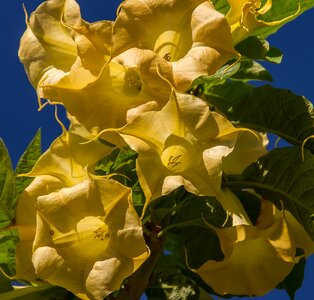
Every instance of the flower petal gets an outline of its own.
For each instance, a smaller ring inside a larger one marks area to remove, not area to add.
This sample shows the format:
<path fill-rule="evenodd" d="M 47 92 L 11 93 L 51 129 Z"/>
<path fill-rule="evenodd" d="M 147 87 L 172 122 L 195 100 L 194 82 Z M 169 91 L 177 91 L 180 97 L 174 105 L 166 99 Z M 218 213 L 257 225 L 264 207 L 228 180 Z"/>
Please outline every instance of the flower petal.
<path fill-rule="evenodd" d="M 30 177 L 44 175 L 49 175 L 57 178 L 63 182 L 64 186 L 71 186 L 86 179 L 88 176 L 88 167 L 93 166 L 93 164 L 105 155 L 111 152 L 112 148 L 95 141 L 86 144 L 87 137 L 92 137 L 92 134 L 87 132 L 85 128 L 80 125 L 75 119 L 70 117 L 72 124 L 70 127 L 70 131 L 63 130 L 63 133 L 53 142 L 48 150 L 39 158 L 31 172 L 25 174 Z"/>
<path fill-rule="evenodd" d="M 48 98 L 43 87 L 55 85 L 62 88 L 70 87 L 73 89 L 80 89 L 97 79 L 104 66 L 108 61 L 110 56 L 112 27 L 112 22 L 108 21 L 103 21 L 92 23 L 91 24 L 81 19 L 79 6 L 75 0 L 48 0 L 39 6 L 31 16 L 26 31 L 21 39 L 19 54 L 20 60 L 24 65 L 27 73 L 32 84 L 36 89 L 39 97 Z M 51 101 L 57 101 L 52 98 Z"/>
<path fill-rule="evenodd" d="M 86 283 L 87 295 L 91 295 L 90 299 L 100 300 L 104 299 L 109 294 L 113 291 L 117 290 L 120 286 L 123 280 L 135 271 L 134 264 L 132 259 L 124 258 L 117 258 L 113 257 L 108 259 L 104 261 L 99 261 L 95 263 L 91 271 L 87 276 Z"/>
<path fill-rule="evenodd" d="M 81 86 L 82 76 L 77 74 L 55 83 L 51 83 L 47 80 L 42 81 L 42 96 L 58 103 L 62 103 L 66 108 L 69 113 L 73 116 L 90 131 L 101 130 L 108 128 L 114 128 L 123 126 L 126 122 L 128 110 L 151 101 L 155 101 L 158 105 L 158 109 L 162 108 L 168 100 L 170 92 L 170 86 L 166 81 L 158 76 L 157 65 L 170 80 L 172 77 L 172 71 L 168 64 L 162 61 L 156 54 L 151 51 L 139 51 L 133 49 L 116 58 L 103 68 L 98 78 L 84 86 Z"/>
<path fill-rule="evenodd" d="M 42 279 L 49 281 L 51 284 L 59 286 L 66 286 L 68 290 L 72 291 L 75 294 L 81 299 L 89 300 L 85 295 L 84 287 L 82 286 L 82 282 L 84 279 L 84 271 L 74 266 L 69 267 L 67 263 L 58 253 L 54 248 L 46 246 L 35 249 L 32 259 L 37 275 Z"/>
<path fill-rule="evenodd" d="M 308 234 L 304 228 L 294 216 L 290 212 L 285 210 L 286 219 L 291 229 L 292 234 L 295 240 L 296 247 L 302 249 L 304 252 L 305 258 L 314 253 L 314 242 Z M 282 213 L 273 203 L 264 199 L 261 199 L 261 215 L 259 216 L 257 224 L 258 228 L 263 228 L 267 227 L 270 223 L 279 218 Z"/>
<path fill-rule="evenodd" d="M 79 11 L 77 6 L 73 5 L 76 2 L 72 0 L 50 0 L 41 4 L 31 16 L 27 24 L 27 29 L 21 39 L 19 53 L 19 57 L 25 68 L 31 82 L 36 89 L 38 84 L 45 72 L 53 66 L 54 67 L 65 72 L 69 71 L 76 59 L 77 55 L 76 45 L 72 39 L 70 34 L 64 27 L 61 21 L 64 10 L 71 7 L 71 20 L 74 21 L 73 18 L 79 17 Z"/>
<path fill-rule="evenodd" d="M 153 51 L 166 61 L 170 62 L 173 67 L 174 87 L 180 90 L 186 90 L 195 78 L 201 75 L 205 75 L 214 74 L 218 68 L 224 64 L 230 59 L 238 55 L 234 49 L 229 26 L 223 15 L 216 11 L 212 3 L 202 0 L 193 1 L 187 0 L 173 0 L 163 1 L 165 0 L 149 1 L 129 0 L 122 3 L 120 7 L 120 11 L 114 24 L 113 43 L 113 56 L 117 55 L 131 48 L 147 49 Z"/>
<path fill-rule="evenodd" d="M 84 298 L 97 299 L 102 299 L 120 286 L 123 280 L 137 270 L 140 266 L 149 256 L 149 251 L 144 241 L 142 226 L 131 201 L 131 190 L 112 179 L 102 179 L 94 180 L 88 179 L 71 187 L 62 189 L 57 192 L 37 198 L 37 229 L 34 244 L 34 252 L 33 261 L 35 269 L 39 276 L 49 282 L 63 287 Z"/>
<path fill-rule="evenodd" d="M 230 174 L 241 174 L 247 166 L 254 162 L 259 158 L 267 153 L 266 147 L 268 143 L 268 139 L 266 135 L 258 133 L 254 134 L 248 131 L 244 131 L 239 133 L 236 144 L 231 154 L 223 158 L 223 165 L 222 167 L 225 173 Z"/>
<path fill-rule="evenodd" d="M 203 100 L 193 96 L 173 91 L 168 103 L 159 111 L 144 112 L 130 120 L 125 126 L 119 129 L 104 131 L 102 137 L 108 139 L 113 131 L 119 133 L 127 144 L 139 154 L 136 166 L 138 178 L 146 198 L 145 208 L 150 201 L 170 192 L 182 184 L 189 192 L 202 195 L 219 196 L 221 186 L 222 166 L 222 159 L 231 153 L 237 141 L 238 133 L 244 130 L 236 128 L 227 120 L 216 112 L 211 112 L 208 106 Z"/>
<path fill-rule="evenodd" d="M 252 296 L 265 294 L 277 286 L 290 272 L 295 264 L 299 261 L 295 256 L 296 248 L 291 230 L 283 213 L 280 218 L 263 231 L 251 225 L 239 225 L 223 229 L 216 229 L 221 244 L 221 248 L 225 255 L 224 259 L 218 262 L 214 261 L 209 261 L 204 264 L 196 271 L 202 278 L 207 283 L 219 294 L 248 295 Z"/>
<path fill-rule="evenodd" d="M 39 176 L 33 180 L 31 184 L 26 188 L 20 196 L 17 202 L 15 221 L 15 224 L 9 227 L 18 229 L 20 239 L 15 249 L 16 263 L 16 273 L 15 278 L 33 281 L 36 279 L 35 271 L 33 266 L 31 263 L 33 241 L 35 236 L 36 224 L 36 217 L 35 204 L 37 197 L 50 193 L 62 187 L 62 183 L 58 180 L 50 176 Z"/>
<path fill-rule="evenodd" d="M 204 1 L 203 0 L 191 1 L 185 1 L 171 0 L 165 1 L 159 0 L 152 2 L 149 1 L 129 0 L 120 5 L 120 11 L 114 25 L 113 46 L 113 54 L 119 54 L 133 47 L 152 50 L 157 53 L 161 53 L 162 58 L 164 55 L 163 47 L 169 48 L 169 44 L 176 51 L 175 56 L 179 58 L 184 56 L 185 52 L 191 47 L 192 40 L 191 35 L 191 27 L 189 23 L 191 22 L 191 13 L 196 6 Z"/>
<path fill-rule="evenodd" d="M 227 0 L 230 5 L 230 9 L 226 16 L 228 22 L 230 26 L 233 39 L 234 45 L 236 45 L 243 40 L 254 33 L 257 29 L 268 26 L 277 26 L 286 21 L 294 17 L 299 14 L 300 10 L 300 5 L 295 13 L 279 20 L 276 20 L 269 22 L 259 19 L 257 17 L 266 13 L 271 9 L 272 5 L 272 0 L 268 0 L 262 3 L 260 0 Z"/>

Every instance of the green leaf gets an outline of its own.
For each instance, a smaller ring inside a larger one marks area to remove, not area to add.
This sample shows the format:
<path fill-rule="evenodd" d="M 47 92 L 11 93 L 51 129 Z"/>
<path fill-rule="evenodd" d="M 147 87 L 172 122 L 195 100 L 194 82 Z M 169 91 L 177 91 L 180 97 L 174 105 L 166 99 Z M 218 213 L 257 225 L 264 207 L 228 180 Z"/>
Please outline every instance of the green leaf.
<path fill-rule="evenodd" d="M 103 158 L 99 161 L 95 167 L 95 174 L 100 176 L 107 175 L 111 174 L 112 168 L 113 170 L 114 163 L 118 154 L 119 154 L 120 149 L 116 149 L 108 155 Z"/>
<path fill-rule="evenodd" d="M 165 220 L 168 212 L 170 218 L 168 226 L 162 228 L 162 233 L 170 233 L 176 235 L 181 249 L 185 248 L 189 267 L 196 268 L 205 262 L 210 259 L 221 259 L 223 255 L 220 249 L 218 237 L 208 225 L 209 224 L 215 227 L 231 226 L 232 220 L 229 218 L 219 202 L 213 197 L 203 196 L 199 196 L 186 192 L 184 188 L 180 188 L 171 194 L 156 201 L 155 206 L 149 208 L 153 211 L 152 217 L 162 215 Z M 181 252 L 181 255 L 186 255 Z M 167 206 L 169 207 L 167 212 Z"/>
<path fill-rule="evenodd" d="M 221 205 L 214 197 L 204 196 L 199 196 L 192 194 L 188 193 L 183 199 L 176 200 L 177 205 L 176 212 L 173 217 L 171 224 L 174 226 L 181 224 L 190 223 L 193 225 L 198 225 L 208 228 L 204 221 L 209 224 L 216 227 L 222 227 L 227 225 L 226 221 L 228 218 L 227 214 Z M 229 224 L 231 224 L 231 220 L 228 220 Z"/>
<path fill-rule="evenodd" d="M 19 236 L 17 231 L 15 230 L 1 230 L 0 235 L 0 266 L 1 268 L 7 275 L 12 276 L 16 273 L 15 270 L 15 247 L 19 240 Z"/>
<path fill-rule="evenodd" d="M 175 256 L 162 254 L 159 258 L 156 264 L 154 271 L 154 280 L 146 291 L 149 299 L 166 299 L 173 300 L 177 299 L 188 300 L 199 300 L 199 289 L 195 282 L 189 278 L 182 274 L 182 266 L 178 262 Z"/>
<path fill-rule="evenodd" d="M 251 59 L 264 59 L 266 56 L 269 50 L 269 43 L 264 39 L 259 39 L 261 38 L 255 36 L 251 36 L 239 43 L 235 48 L 241 55 Z"/>
<path fill-rule="evenodd" d="M 199 196 L 188 192 L 181 186 L 169 194 L 161 197 L 153 201 L 148 207 L 144 219 L 148 216 L 153 224 L 159 224 L 162 228 L 163 233 L 171 229 L 183 228 L 185 230 L 186 227 L 193 226 L 199 226 L 207 229 L 208 227 L 207 223 L 217 227 L 221 227 L 231 223 L 232 220 L 228 218 L 227 214 L 219 202 L 214 197 L 206 196 Z M 225 223 L 227 219 L 229 223 Z"/>
<path fill-rule="evenodd" d="M 283 57 L 283 53 L 278 49 L 274 47 L 270 47 L 270 48 L 266 55 L 265 59 L 270 62 L 278 64 L 281 63 Z"/>
<path fill-rule="evenodd" d="M 181 186 L 176 189 L 169 194 L 156 199 L 150 203 L 146 210 L 143 220 L 148 220 L 153 224 L 157 224 L 162 227 L 168 226 L 170 221 L 172 217 L 175 213 L 177 209 L 181 209 L 182 201 L 184 205 L 184 200 L 187 194 L 184 188 Z M 176 199 L 181 199 L 181 206 L 177 206 Z"/>
<path fill-rule="evenodd" d="M 200 292 L 195 290 L 194 286 L 200 285 L 205 290 L 210 293 L 214 292 L 207 284 L 202 281 L 198 275 L 187 268 L 186 261 L 189 267 L 194 268 L 198 267 L 210 259 L 219 260 L 223 259 L 223 254 L 220 248 L 219 240 L 216 234 L 209 224 L 216 227 L 230 226 L 233 221 L 229 218 L 219 202 L 213 197 L 195 195 L 188 192 L 183 187 L 179 187 L 171 193 L 154 200 L 148 207 L 143 220 L 150 219 L 146 224 L 160 225 L 160 230 L 158 235 L 164 242 L 164 254 L 161 262 L 158 263 L 153 277 L 159 279 L 146 291 L 149 299 L 196 299 Z M 205 294 L 207 300 L 211 298 Z"/>
<path fill-rule="evenodd" d="M 214 0 L 212 1 L 216 9 L 217 10 L 223 14 L 225 14 L 230 10 L 230 6 L 227 0 Z"/>
<path fill-rule="evenodd" d="M 183 229 L 180 233 L 179 239 L 182 246 L 185 249 L 187 262 L 190 268 L 197 269 L 202 265 L 209 260 L 213 260 L 218 261 L 223 260 L 224 256 L 221 250 L 218 236 L 214 232 L 208 228 L 204 228 L 196 226 L 192 226 Z"/>
<path fill-rule="evenodd" d="M 118 172 L 122 170 L 125 174 L 126 173 L 135 169 L 135 161 L 138 155 L 135 151 L 127 147 L 123 147 L 125 148 L 120 149 L 114 164 L 113 169 L 114 172 Z"/>
<path fill-rule="evenodd" d="M 192 268 L 197 268 L 209 259 L 215 259 L 219 260 L 224 258 L 219 245 L 219 240 L 216 234 L 209 224 L 215 227 L 231 226 L 232 222 L 232 218 L 228 218 L 227 214 L 221 205 L 214 197 L 202 196 L 198 196 L 187 192 L 183 187 L 180 187 L 168 195 L 159 198 L 155 200 L 148 206 L 144 220 L 149 216 L 149 221 L 153 224 L 157 224 L 162 228 L 158 235 L 166 238 L 165 250 L 176 257 L 177 265 L 180 261 L 184 266 L 186 260 L 185 256 L 186 254 L 188 265 Z M 175 249 L 180 249 L 179 252 Z"/>
<path fill-rule="evenodd" d="M 307 10 L 314 7 L 314 0 L 297 0 L 299 1 L 291 0 L 277 0 L 272 2 L 272 6 L 271 10 L 258 18 L 269 22 L 279 20 L 287 17 L 292 16 L 297 12 L 297 15 L 276 26 L 272 26 L 264 27 L 256 31 L 254 34 L 262 37 L 266 37 L 276 32 L 276 31 L 287 23 L 293 21 L 297 17 Z M 299 6 L 300 4 L 300 10 L 298 13 Z"/>
<path fill-rule="evenodd" d="M 15 178 L 15 188 L 14 199 L 11 204 L 11 208 L 15 207 L 17 199 L 27 186 L 32 182 L 33 178 L 25 177 L 18 177 L 19 174 L 24 174 L 30 172 L 41 154 L 41 131 L 40 128 L 30 143 L 25 151 L 22 155 L 19 160 L 16 168 L 14 172 Z"/>
<path fill-rule="evenodd" d="M 145 293 L 147 297 L 148 300 L 167 300 L 167 297 L 164 290 L 163 289 L 160 284 L 156 285 L 151 284 L 146 290 Z"/>
<path fill-rule="evenodd" d="M 121 149 L 116 149 L 98 162 L 95 168 L 96 175 L 109 175 L 113 173 L 118 173 L 122 175 L 128 175 L 126 174 L 135 170 L 135 161 L 137 157 L 137 153 L 128 147 L 125 147 Z"/>
<path fill-rule="evenodd" d="M 266 40 L 256 36 L 251 36 L 239 43 L 235 48 L 241 55 L 247 58 L 253 59 L 256 60 L 264 60 L 275 63 L 280 63 L 284 54 L 281 51 L 276 48 L 272 47 L 270 47 L 268 42 Z"/>
<path fill-rule="evenodd" d="M 235 73 L 239 71 L 240 67 L 240 63 L 236 61 L 232 60 L 226 65 L 225 65 L 217 70 L 215 74 L 210 76 L 202 76 L 198 77 L 201 78 L 201 82 L 203 81 L 202 78 L 205 78 L 205 80 L 210 80 L 214 79 L 213 83 L 214 82 L 218 82 L 224 79 L 226 79 L 232 77 Z M 198 84 L 198 79 L 197 80 L 196 78 L 195 83 Z"/>
<path fill-rule="evenodd" d="M 220 68 L 214 75 L 208 76 L 200 76 L 194 80 L 189 90 L 188 89 L 188 93 L 192 94 L 198 97 L 201 97 L 204 93 L 204 92 L 217 85 L 219 85 L 223 83 L 226 79 L 230 78 L 239 71 L 241 64 L 240 62 L 235 63 L 235 61 L 233 61 L 227 65 Z"/>
<path fill-rule="evenodd" d="M 41 130 L 39 129 L 25 151 L 20 158 L 18 162 L 17 166 L 15 170 L 15 175 L 17 175 L 27 173 L 31 170 L 40 156 L 41 154 Z"/>
<path fill-rule="evenodd" d="M 132 198 L 133 204 L 138 214 L 141 215 L 142 209 L 144 205 L 145 201 L 145 197 L 142 189 L 140 185 L 137 177 L 135 164 L 138 154 L 133 150 L 127 147 L 124 147 L 118 151 L 113 164 L 110 169 L 112 173 L 116 173 L 124 176 L 118 176 L 117 180 L 124 184 L 132 189 Z"/>
<path fill-rule="evenodd" d="M 6 292 L 12 291 L 13 289 L 12 285 L 11 287 L 11 282 L 0 270 L 0 294 Z"/>
<path fill-rule="evenodd" d="M 132 187 L 132 198 L 133 204 L 136 210 L 141 210 L 145 202 L 145 197 L 142 189 L 140 185 L 138 180 L 137 180 Z M 137 212 L 140 213 L 140 211 Z"/>
<path fill-rule="evenodd" d="M 13 173 L 12 164 L 8 152 L 2 140 L 0 140 L 0 228 L 3 227 L 8 226 L 11 222 L 15 215 L 15 210 L 16 202 L 19 196 L 29 184 L 33 180 L 26 177 L 17 177 L 17 175 L 30 171 L 39 157 L 41 152 L 40 139 L 41 141 L 40 131 L 38 131 L 34 138 L 31 142 L 19 161 L 16 169 Z"/>
<path fill-rule="evenodd" d="M 239 79 L 245 81 L 256 80 L 269 81 L 273 81 L 273 79 L 269 72 L 261 65 L 257 62 L 253 60 L 249 59 L 241 59 L 241 63 L 240 68 L 232 77 L 234 79 Z"/>
<path fill-rule="evenodd" d="M 25 173 L 31 170 L 36 161 L 40 155 L 40 130 L 34 138 L 20 159 L 15 171 L 13 172 L 11 163 L 6 147 L 0 139 L 0 217 L 0 227 L 5 227 L 10 225 L 15 216 L 16 203 L 19 196 L 29 184 L 33 180 L 25 177 L 17 177 L 18 174 Z M 18 232 L 14 230 L 2 230 L 0 233 L 0 264 L 2 268 L 7 274 L 11 276 L 15 274 L 15 246 L 19 239 Z"/>
<path fill-rule="evenodd" d="M 260 194 L 266 199 L 274 203 L 277 207 L 281 208 L 281 201 L 283 201 L 283 207 L 292 213 L 296 219 L 301 223 L 313 240 L 314 238 L 314 224 L 313 220 L 314 210 L 313 192 L 314 188 L 314 155 L 308 150 L 304 148 L 304 160 L 302 160 L 302 152 L 301 147 L 295 147 L 291 148 L 283 148 L 274 150 L 262 157 L 255 163 L 251 164 L 244 172 L 242 181 L 225 181 L 222 186 L 237 188 L 254 188 L 256 192 Z"/>
<path fill-rule="evenodd" d="M 167 297 L 167 299 L 172 300 L 172 299 L 189 300 L 198 300 L 199 298 L 199 291 L 197 286 L 194 282 L 194 285 L 185 283 L 184 285 L 176 286 L 175 287 L 171 286 L 164 285 L 163 288 Z"/>
<path fill-rule="evenodd" d="M 213 300 L 201 287 L 203 284 L 208 290 L 213 291 L 204 282 L 200 280 L 199 276 L 186 268 L 184 257 L 184 253 L 182 253 L 182 247 L 177 242 L 177 236 L 168 233 L 164 241 L 164 251 L 160 256 L 156 264 L 152 278 L 153 279 L 145 292 L 149 300 L 160 300 L 165 299 L 174 300 L 178 299 L 205 300 Z"/>
<path fill-rule="evenodd" d="M 213 106 L 221 112 L 232 122 L 237 126 L 250 128 L 262 132 L 271 132 L 284 139 L 288 142 L 294 145 L 301 145 L 305 139 L 314 134 L 314 112 L 312 103 L 302 96 L 298 96 L 288 90 L 275 88 L 268 85 L 256 88 L 241 82 L 235 82 L 225 81 L 220 84 L 218 84 L 207 89 L 205 82 L 204 95 L 205 99 Z M 314 151 L 314 145 L 313 140 L 309 140 L 305 146 Z"/>
<path fill-rule="evenodd" d="M 252 224 L 256 226 L 259 215 L 260 217 L 261 207 L 261 201 L 259 197 L 255 194 L 252 193 L 248 191 L 236 190 L 232 190 L 233 193 L 237 196 L 248 215 Z"/>
<path fill-rule="evenodd" d="M 138 214 L 141 215 L 142 208 L 145 202 L 145 197 L 138 180 L 136 172 L 135 163 L 138 154 L 134 151 L 127 147 L 120 149 L 116 149 L 110 154 L 99 161 L 95 167 L 95 171 L 96 175 L 110 175 L 114 174 L 115 179 L 125 185 L 132 189 L 132 198 L 133 204 Z"/>
<path fill-rule="evenodd" d="M 264 38 L 275 32 L 287 23 L 291 21 L 301 14 L 305 11 L 314 7 L 314 0 L 277 0 L 272 2 L 272 7 L 266 14 L 258 16 L 258 19 L 261 19 L 270 22 L 274 21 L 281 20 L 286 17 L 293 16 L 284 22 L 276 26 L 266 26 L 254 31 L 251 35 L 259 36 Z M 213 3 L 216 9 L 225 15 L 228 12 L 230 7 L 227 0 L 214 0 Z M 300 10 L 298 10 L 300 4 Z M 294 17 L 293 15 L 297 13 Z"/>
<path fill-rule="evenodd" d="M 0 138 L 0 228 L 4 227 L 10 224 L 12 219 L 14 218 L 14 212 L 11 207 L 11 204 L 14 193 L 14 174 L 12 168 L 12 164 L 6 146 Z"/>
<path fill-rule="evenodd" d="M 279 289 L 285 289 L 287 292 L 291 300 L 294 300 L 296 291 L 302 286 L 304 275 L 306 260 L 303 256 L 298 263 L 294 266 L 292 271 L 289 274 L 284 280 L 284 281 L 280 283 L 277 287 Z M 297 252 L 297 255 L 302 255 L 302 253 L 298 254 Z"/>
<path fill-rule="evenodd" d="M 1 294 L 1 300 L 31 300 L 63 300 L 78 299 L 66 290 L 60 287 L 49 285 L 43 285 L 45 286 L 33 287 L 28 287 Z"/>

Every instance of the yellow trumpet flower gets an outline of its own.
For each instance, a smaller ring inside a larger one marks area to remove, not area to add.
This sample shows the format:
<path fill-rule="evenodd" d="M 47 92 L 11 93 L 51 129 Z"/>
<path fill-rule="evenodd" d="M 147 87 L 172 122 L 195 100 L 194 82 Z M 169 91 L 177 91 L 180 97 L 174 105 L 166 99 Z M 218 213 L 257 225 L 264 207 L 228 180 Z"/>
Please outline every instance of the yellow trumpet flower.
<path fill-rule="evenodd" d="M 193 1 L 187 0 L 160 0 L 150 1 L 128 0 L 121 4 L 119 13 L 113 27 L 113 56 L 117 55 L 131 48 L 146 49 L 156 53 L 171 65 L 173 69 L 174 85 L 176 89 L 183 91 L 189 87 L 194 79 L 201 75 L 209 75 L 213 73 L 230 59 L 238 55 L 233 48 L 232 38 L 230 33 L 230 29 L 224 16 L 216 10 L 210 1 L 202 0 Z"/>
<path fill-rule="evenodd" d="M 36 204 L 37 214 L 37 224 L 36 235 L 33 248 L 34 252 L 32 259 L 36 273 L 42 279 L 56 285 L 61 286 L 74 293 L 81 299 L 101 300 L 120 287 L 124 279 L 133 274 L 150 255 L 144 239 L 141 224 L 131 200 L 131 190 L 117 182 L 109 179 L 100 179 L 98 180 L 86 180 L 69 188 L 65 188 L 45 196 L 38 197 Z"/>
<path fill-rule="evenodd" d="M 262 200 L 261 212 L 256 224 L 252 225 L 243 208 L 241 213 L 241 203 L 229 190 L 228 194 L 225 190 L 224 207 L 236 216 L 233 226 L 226 228 L 212 228 L 217 234 L 220 242 L 220 246 L 224 256 L 223 260 L 219 261 L 210 260 L 204 263 L 201 267 L 194 271 L 219 294 L 224 295 L 228 294 L 239 295 L 261 296 L 275 288 L 291 271 L 300 258 L 296 256 L 296 248 L 302 247 L 306 243 L 300 241 L 303 237 L 297 235 L 301 226 L 297 227 L 291 220 L 291 214 L 288 218 L 287 211 L 278 212 L 275 217 L 272 203 L 265 205 Z"/>
<path fill-rule="evenodd" d="M 266 152 L 262 139 L 248 130 L 235 128 L 229 121 L 216 112 L 211 112 L 206 102 L 199 98 L 186 94 L 173 91 L 169 101 L 160 111 L 152 111 L 143 113 L 133 118 L 130 122 L 120 129 L 103 131 L 101 136 L 118 144 L 118 140 L 113 140 L 112 132 L 118 132 L 129 146 L 138 153 L 136 168 L 139 181 L 146 197 L 146 205 L 152 200 L 169 193 L 179 186 L 183 185 L 187 191 L 200 195 L 219 196 L 221 185 L 221 179 L 224 169 L 229 172 L 242 170 L 250 163 Z M 245 157 L 243 161 L 238 161 L 242 150 Z M 247 147 L 253 146 L 253 151 L 248 151 Z M 232 156 L 233 150 L 237 153 Z"/>
<path fill-rule="evenodd" d="M 270 10 L 272 6 L 272 0 L 267 0 L 263 5 L 261 0 L 227 0 L 230 5 L 230 11 L 227 13 L 226 18 L 230 26 L 234 45 L 236 45 L 256 31 L 258 29 L 267 26 L 276 26 L 290 19 L 298 14 L 300 10 L 300 7 L 293 15 L 283 18 L 279 20 L 268 22 L 257 18 L 258 16 L 266 14 Z"/>

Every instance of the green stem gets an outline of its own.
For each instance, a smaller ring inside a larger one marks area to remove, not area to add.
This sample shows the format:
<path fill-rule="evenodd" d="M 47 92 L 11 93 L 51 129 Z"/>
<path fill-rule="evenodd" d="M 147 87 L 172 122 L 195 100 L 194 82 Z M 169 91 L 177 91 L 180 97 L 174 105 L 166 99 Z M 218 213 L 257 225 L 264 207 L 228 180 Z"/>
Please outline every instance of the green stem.
<path fill-rule="evenodd" d="M 249 123 L 239 122 L 238 124 L 237 122 L 237 127 L 243 127 L 252 129 L 257 131 L 264 132 L 268 132 L 278 136 L 279 137 L 283 139 L 289 143 L 293 145 L 302 146 L 303 142 L 302 140 L 299 140 L 291 136 L 285 134 L 281 132 L 271 128 L 267 128 L 266 126 L 260 126 Z M 312 148 L 307 146 L 304 146 L 307 148 L 311 150 L 312 150 Z"/>
<path fill-rule="evenodd" d="M 159 219 L 156 223 L 156 224 L 163 225 L 163 220 L 167 218 L 169 216 L 176 212 L 186 205 L 187 203 L 190 199 L 190 197 L 188 197 L 181 202 L 177 204 L 177 203 L 171 208 L 167 209 L 165 212 Z"/>
<path fill-rule="evenodd" d="M 195 219 L 191 220 L 185 221 L 179 223 L 173 224 L 166 227 L 161 231 L 158 233 L 158 237 L 162 237 L 165 233 L 171 229 L 178 227 L 190 226 L 197 225 L 198 225 L 197 222 L 199 221 L 203 223 L 201 224 L 204 224 L 204 220 L 202 219 Z"/>

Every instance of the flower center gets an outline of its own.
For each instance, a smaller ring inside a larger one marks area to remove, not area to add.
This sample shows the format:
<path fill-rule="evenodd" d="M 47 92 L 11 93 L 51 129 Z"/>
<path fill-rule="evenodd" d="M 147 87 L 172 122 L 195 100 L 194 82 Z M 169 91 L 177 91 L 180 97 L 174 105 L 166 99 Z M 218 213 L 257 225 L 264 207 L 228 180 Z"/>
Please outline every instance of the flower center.
<path fill-rule="evenodd" d="M 95 233 L 94 239 L 101 239 L 99 240 L 104 241 L 110 237 L 110 235 L 108 231 L 108 228 L 105 226 L 100 226 L 102 227 L 98 227 L 95 231 L 92 232 Z"/>
<path fill-rule="evenodd" d="M 164 149 L 161 156 L 161 160 L 164 166 L 168 169 L 173 172 L 178 173 L 182 172 L 189 168 L 192 162 L 189 154 L 187 149 L 184 146 L 180 145 L 173 145 Z"/>
<path fill-rule="evenodd" d="M 126 70 L 124 77 L 124 90 L 127 94 L 134 95 L 138 94 L 141 90 L 142 84 L 140 76 L 136 68 L 130 68 Z"/>
<path fill-rule="evenodd" d="M 76 230 L 72 230 L 63 234 L 56 229 L 51 229 L 50 232 L 54 245 L 58 248 L 67 248 L 75 253 L 82 258 L 95 257 L 101 256 L 108 245 L 110 238 L 110 234 L 107 226 L 100 217 L 89 216 L 82 219 L 78 222 L 76 226 Z"/>

